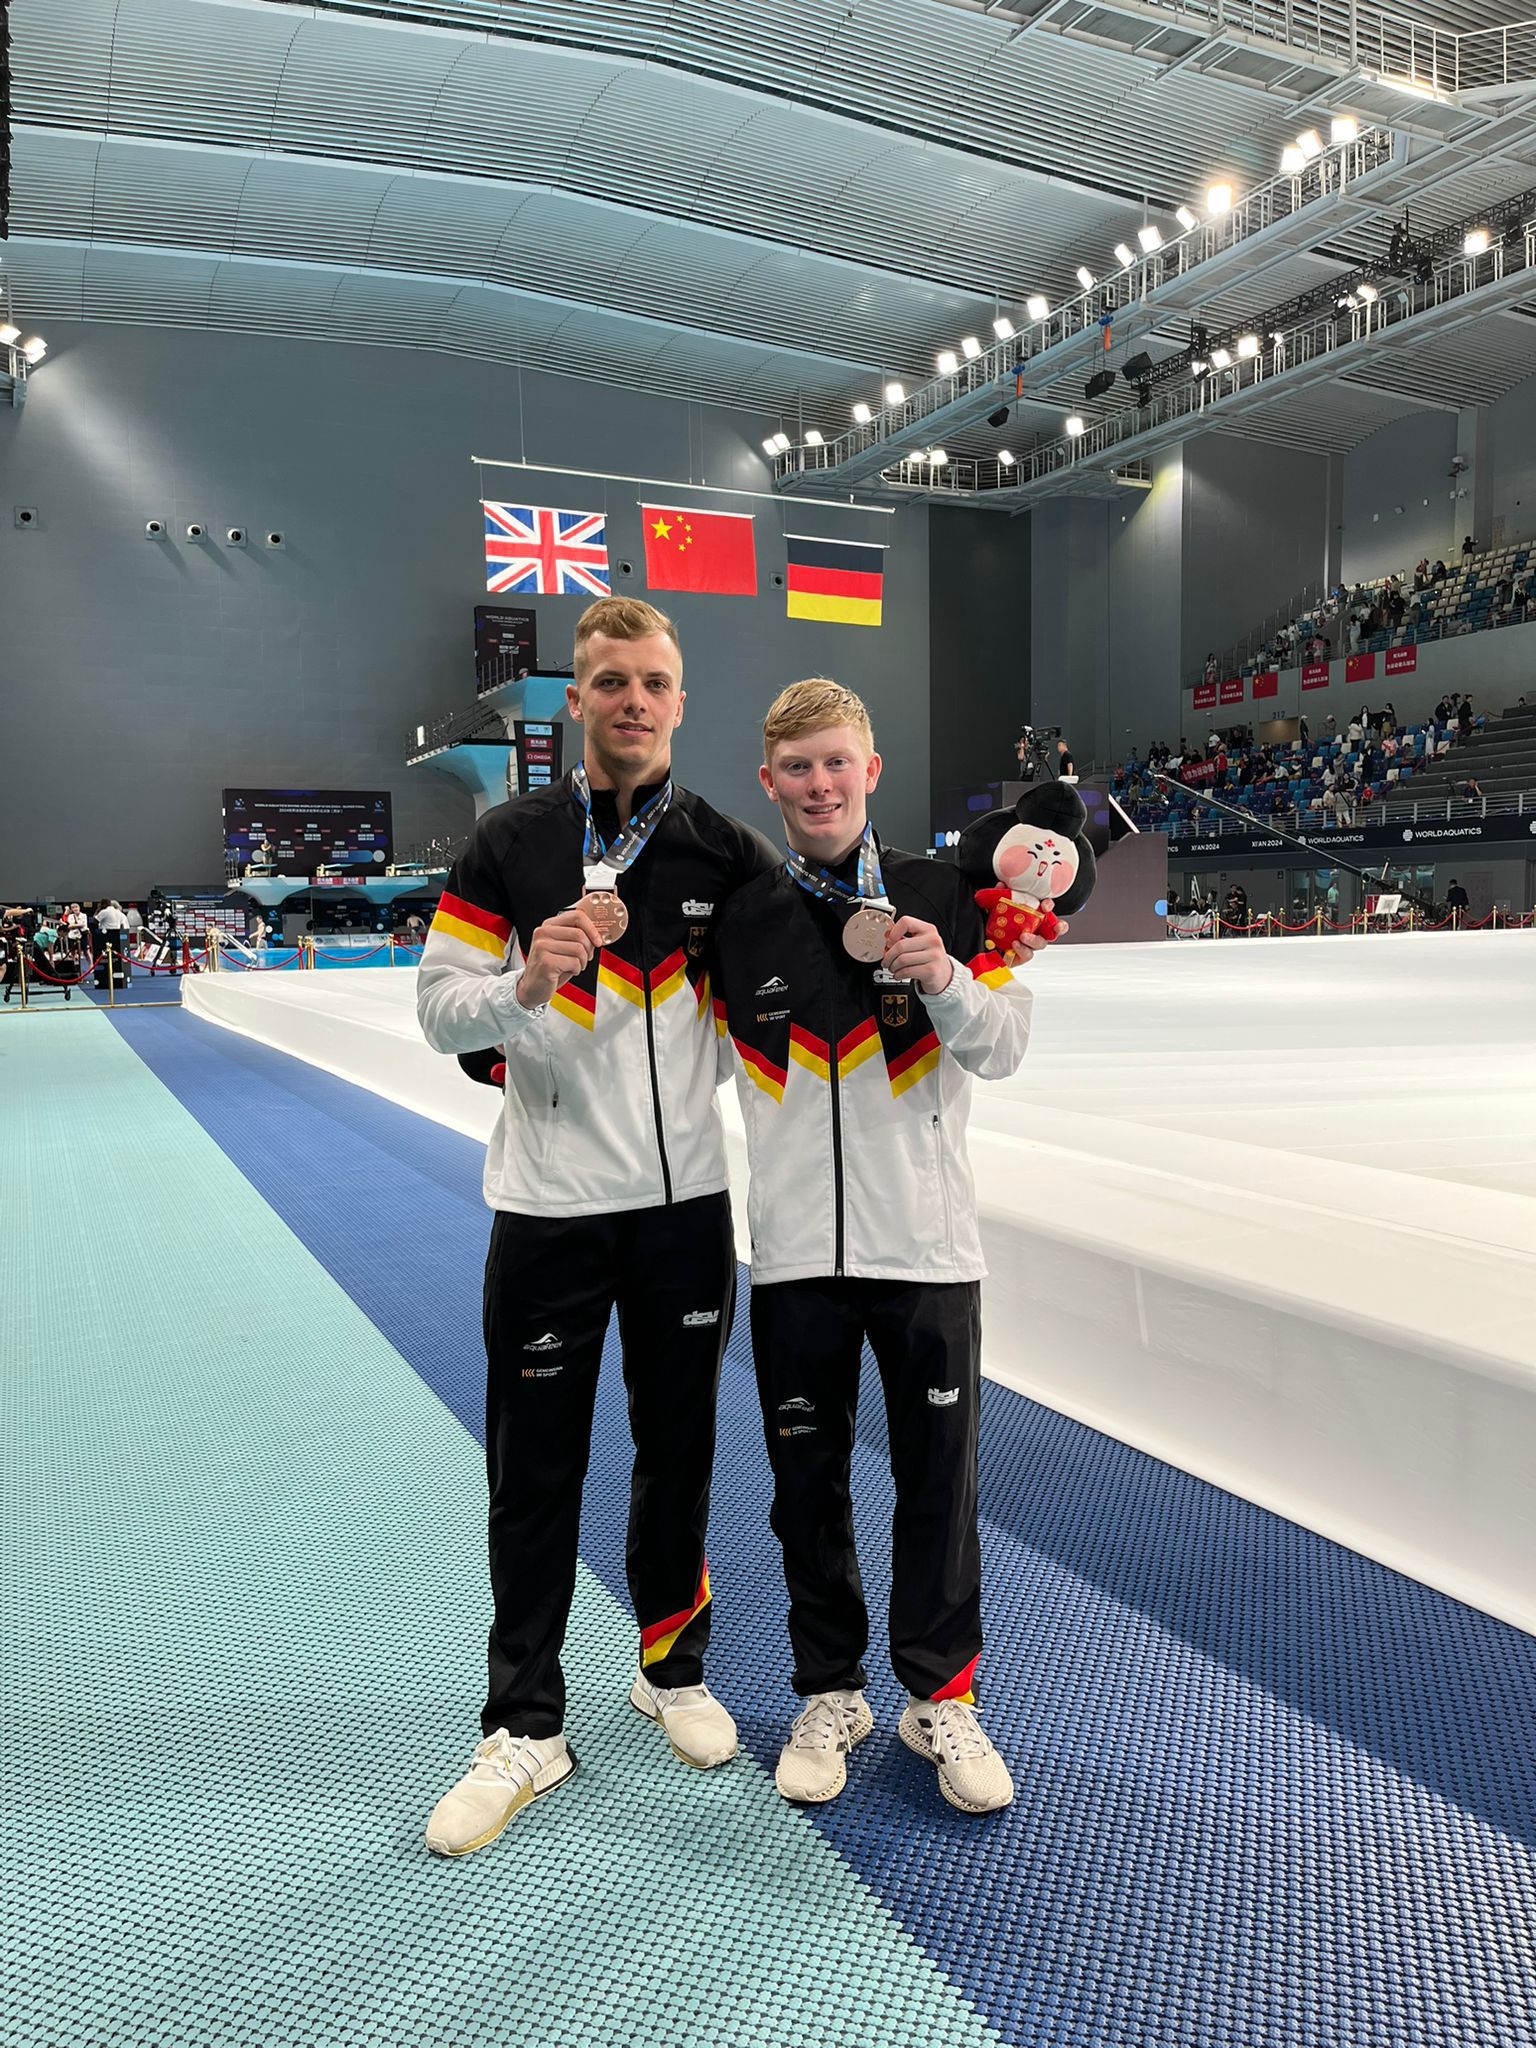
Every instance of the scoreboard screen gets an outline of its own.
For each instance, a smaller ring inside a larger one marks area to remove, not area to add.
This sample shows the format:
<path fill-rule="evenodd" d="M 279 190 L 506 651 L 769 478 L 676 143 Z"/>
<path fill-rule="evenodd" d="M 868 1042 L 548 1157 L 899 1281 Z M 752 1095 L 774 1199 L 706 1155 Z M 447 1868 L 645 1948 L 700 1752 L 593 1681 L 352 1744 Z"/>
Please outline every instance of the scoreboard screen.
<path fill-rule="evenodd" d="M 226 858 L 244 868 L 254 862 L 280 875 L 313 876 L 318 867 L 337 865 L 359 874 L 382 874 L 392 855 L 391 799 L 388 792 L 235 788 L 222 792 Z"/>

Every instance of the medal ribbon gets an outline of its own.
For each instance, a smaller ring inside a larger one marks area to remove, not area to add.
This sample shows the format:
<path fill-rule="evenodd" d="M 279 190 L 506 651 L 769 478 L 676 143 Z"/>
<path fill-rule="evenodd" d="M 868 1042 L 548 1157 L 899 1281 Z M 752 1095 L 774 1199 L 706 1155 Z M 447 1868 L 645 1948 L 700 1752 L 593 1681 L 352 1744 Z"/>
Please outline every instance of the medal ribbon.
<path fill-rule="evenodd" d="M 867 822 L 860 845 L 856 883 L 851 886 L 822 866 L 810 862 L 804 855 L 793 849 L 786 851 L 785 870 L 797 884 L 818 899 L 852 910 L 867 905 L 887 910 L 894 909 L 885 893 L 878 849 L 872 824 Z"/>
<path fill-rule="evenodd" d="M 585 810 L 582 862 L 586 889 L 612 891 L 620 875 L 633 865 L 658 828 L 671 805 L 674 793 L 671 778 L 622 829 L 610 845 L 604 845 L 593 818 L 591 789 L 584 765 L 579 763 L 572 772 L 572 785 Z"/>

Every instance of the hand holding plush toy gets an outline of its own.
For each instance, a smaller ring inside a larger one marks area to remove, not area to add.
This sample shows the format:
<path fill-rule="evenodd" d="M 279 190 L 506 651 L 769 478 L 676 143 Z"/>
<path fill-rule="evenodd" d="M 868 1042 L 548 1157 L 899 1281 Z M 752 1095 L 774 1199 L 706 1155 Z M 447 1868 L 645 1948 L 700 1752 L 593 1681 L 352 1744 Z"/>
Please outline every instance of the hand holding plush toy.
<path fill-rule="evenodd" d="M 1020 956 L 1019 940 L 1028 933 L 1050 942 L 1064 929 L 1059 912 L 1070 914 L 1087 901 L 1096 880 L 1095 856 L 1086 834 L 1087 814 L 1075 788 L 1053 781 L 1027 791 L 1011 809 L 993 811 L 966 828 L 959 843 L 958 864 L 976 889 L 975 900 L 987 917 L 985 945 L 1011 967 Z M 1047 900 L 1053 901 L 1053 910 L 1042 907 Z"/>

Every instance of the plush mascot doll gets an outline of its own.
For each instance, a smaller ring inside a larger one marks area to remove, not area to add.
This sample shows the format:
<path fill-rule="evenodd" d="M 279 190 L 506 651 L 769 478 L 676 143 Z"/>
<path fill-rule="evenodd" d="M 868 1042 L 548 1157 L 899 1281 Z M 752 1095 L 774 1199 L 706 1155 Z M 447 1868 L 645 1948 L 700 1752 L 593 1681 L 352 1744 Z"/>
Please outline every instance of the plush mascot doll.
<path fill-rule="evenodd" d="M 1051 941 L 1061 931 L 1061 915 L 1069 916 L 1087 902 L 1096 881 L 1095 857 L 1086 831 L 1087 813 L 1076 789 L 1055 780 L 1028 789 L 1011 809 L 999 809 L 978 819 L 961 834 L 956 862 L 975 888 L 977 904 L 987 916 L 985 948 L 998 953 L 1006 965 L 1016 964 L 1018 939 L 1029 933 Z M 1052 912 L 1040 908 L 1046 897 L 1054 900 Z"/>

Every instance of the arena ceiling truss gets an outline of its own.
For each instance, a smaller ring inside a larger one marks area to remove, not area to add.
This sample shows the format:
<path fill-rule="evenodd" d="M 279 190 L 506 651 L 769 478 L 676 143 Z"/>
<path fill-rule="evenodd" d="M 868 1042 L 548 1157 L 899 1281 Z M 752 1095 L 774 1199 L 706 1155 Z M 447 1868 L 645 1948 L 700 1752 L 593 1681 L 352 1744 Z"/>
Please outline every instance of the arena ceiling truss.
<path fill-rule="evenodd" d="M 1492 0 L 1459 0 L 1422 18 L 1326 0 L 777 0 L 730 10 L 707 0 L 10 0 L 11 102 L 9 296 L 28 324 L 64 318 L 423 348 L 745 409 L 798 444 L 809 427 L 831 442 L 893 380 L 913 392 L 932 382 L 936 353 L 1041 295 L 1055 308 L 1073 299 L 1080 263 L 1102 276 L 1113 249 L 1150 225 L 1176 239 L 1179 209 L 1222 179 L 1240 195 L 1265 185 L 1296 132 L 1347 114 L 1390 148 L 1344 204 L 1317 205 L 1184 291 L 1125 305 L 1120 333 L 1160 363 L 1188 344 L 1191 322 L 1235 323 L 1379 258 L 1405 206 L 1425 234 L 1536 184 L 1536 31 L 1511 30 Z M 1368 351 L 1304 400 L 1276 386 L 1237 428 L 1300 446 L 1346 447 L 1405 409 L 1484 401 L 1530 370 L 1525 306 L 1504 294 L 1471 339 Z M 1014 444 L 1049 437 L 1093 366 L 1096 329 L 1030 367 L 1010 416 Z M 989 446 L 983 414 L 949 434 L 962 453 Z"/>

